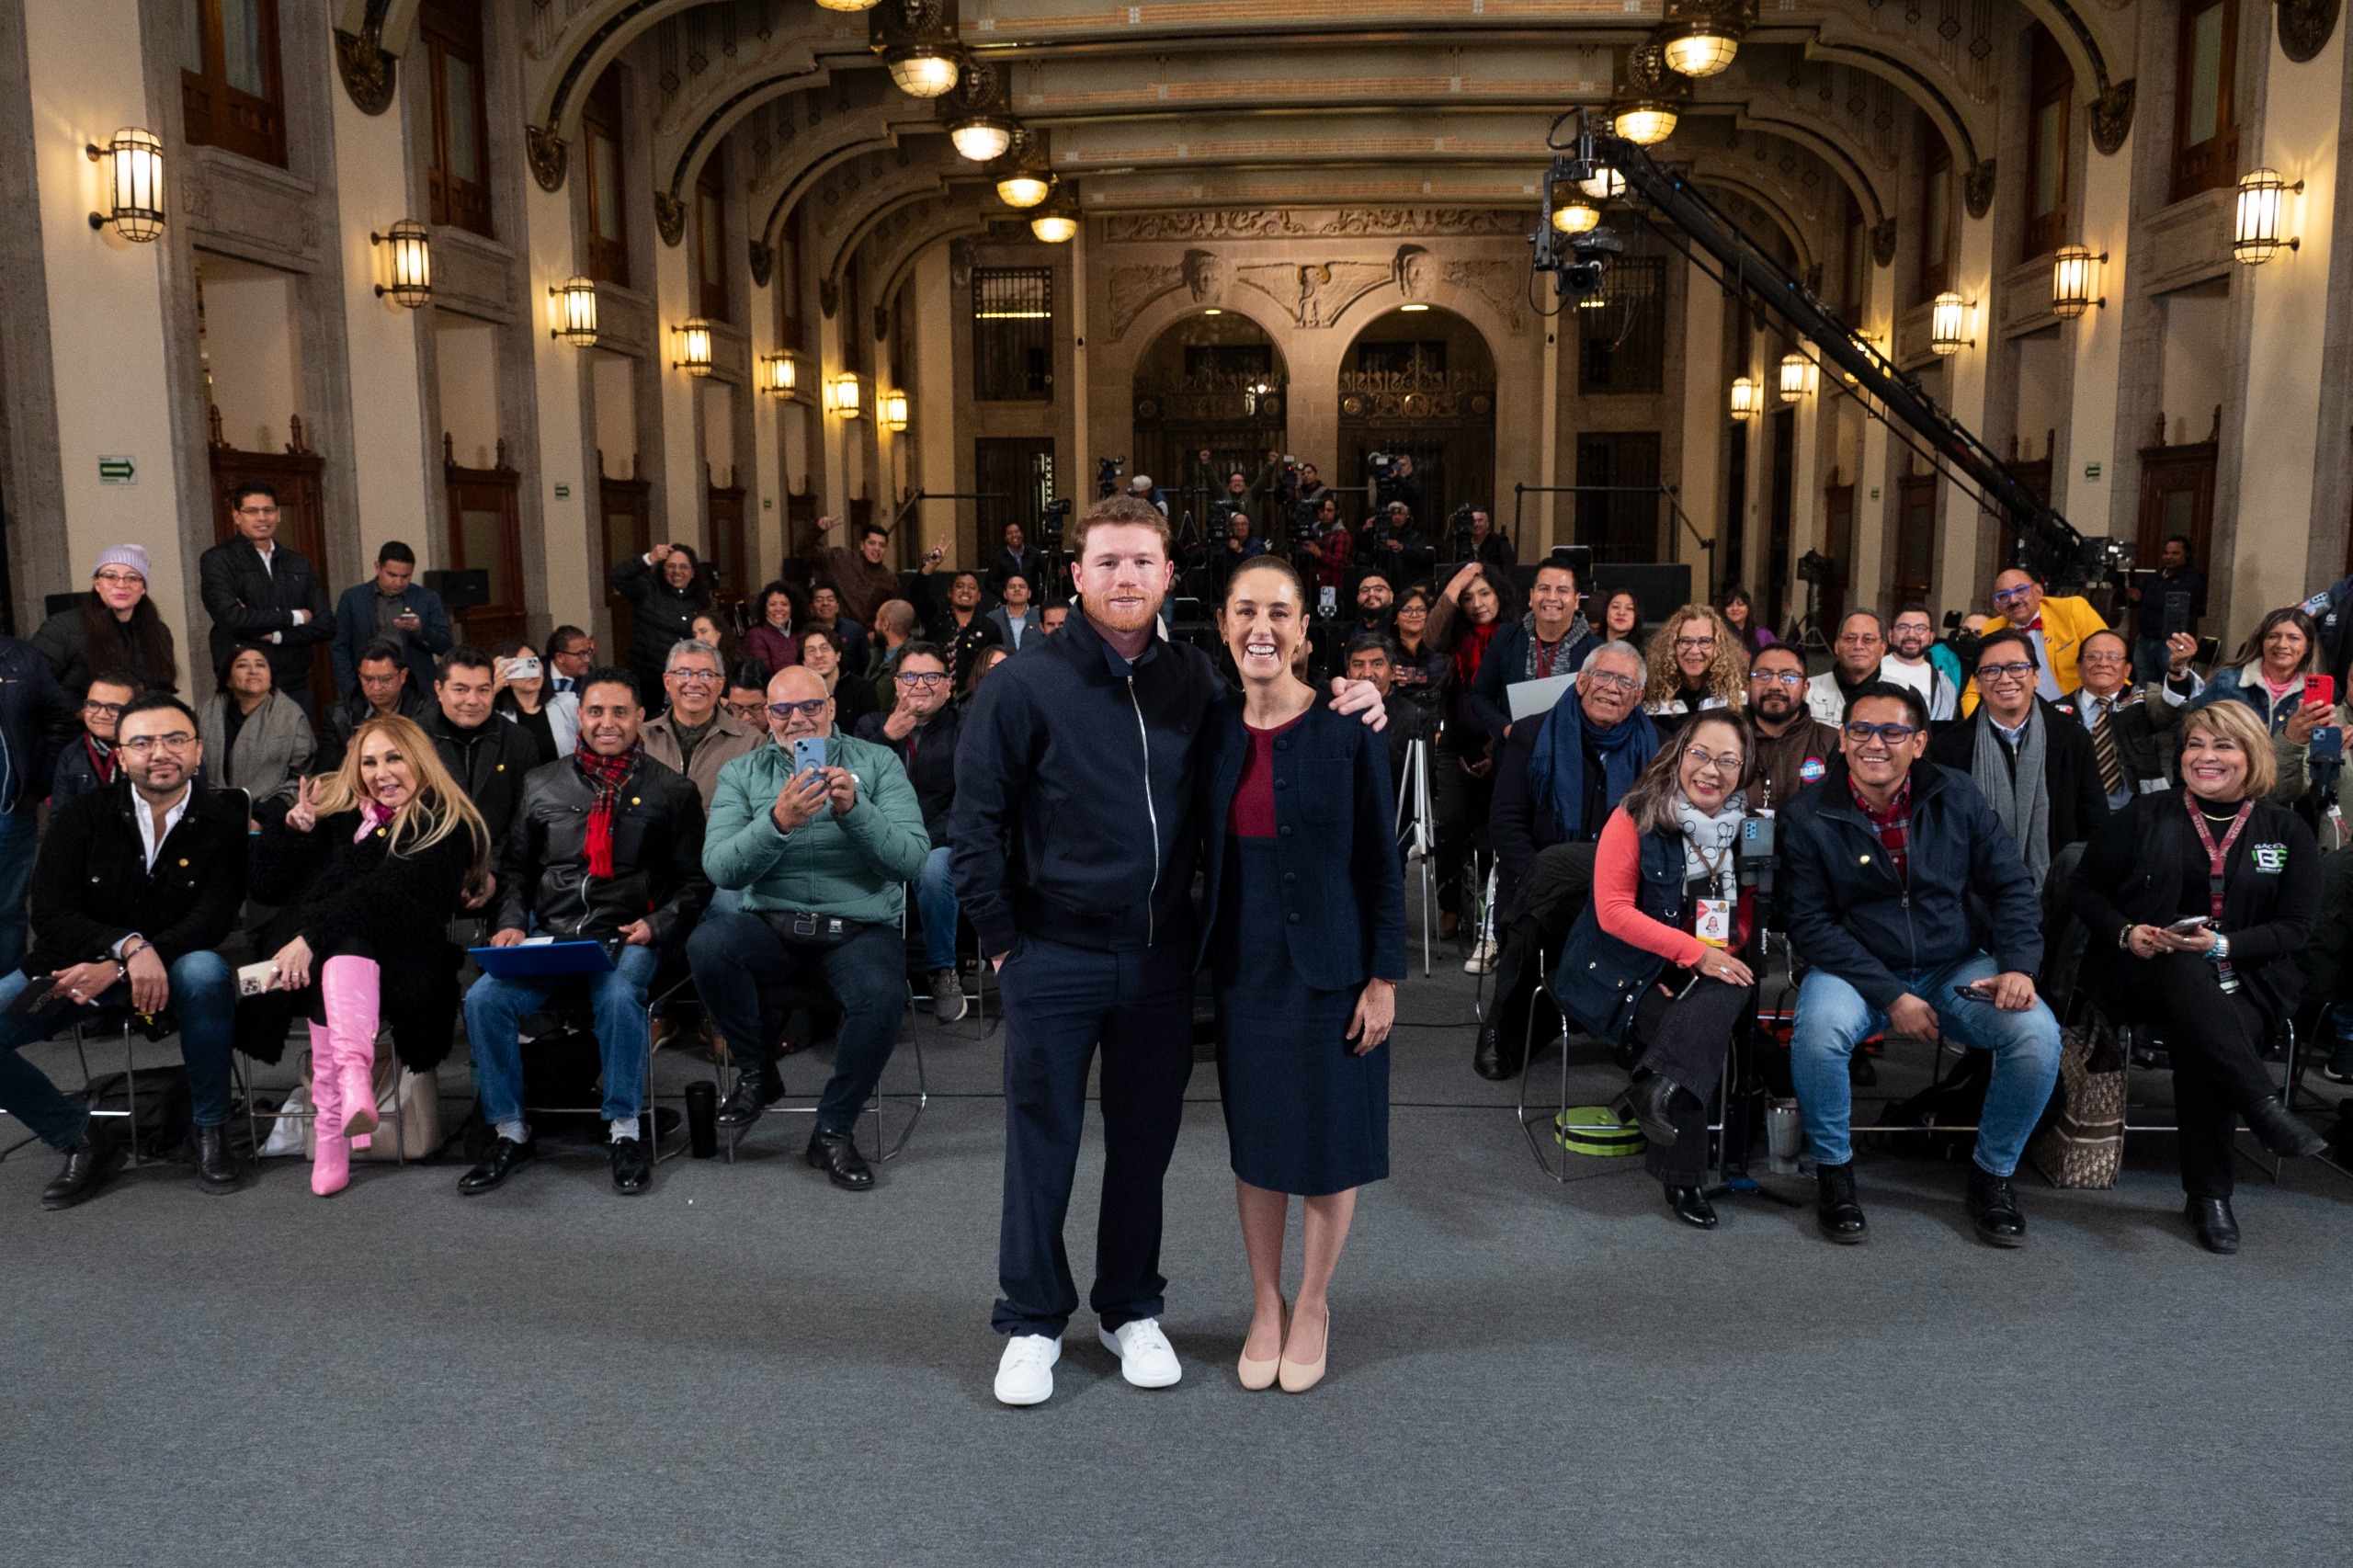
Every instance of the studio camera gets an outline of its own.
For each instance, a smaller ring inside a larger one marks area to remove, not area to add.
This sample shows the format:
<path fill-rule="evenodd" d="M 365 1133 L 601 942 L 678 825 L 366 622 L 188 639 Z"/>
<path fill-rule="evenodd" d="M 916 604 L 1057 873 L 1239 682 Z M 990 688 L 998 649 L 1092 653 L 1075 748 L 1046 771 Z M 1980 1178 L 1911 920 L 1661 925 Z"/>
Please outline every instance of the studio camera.
<path fill-rule="evenodd" d="M 1473 540 L 1473 519 L 1475 509 L 1469 502 L 1458 506 L 1449 516 L 1449 529 L 1453 543 L 1454 560 L 1466 562 L 1472 558 L 1476 549 Z"/>
<path fill-rule="evenodd" d="M 1098 497 L 1108 497 L 1119 492 L 1120 478 L 1127 460 L 1123 456 L 1098 458 L 1096 481 Z"/>
<path fill-rule="evenodd" d="M 1818 587 L 1826 585 L 1832 582 L 1835 572 L 1835 563 L 1832 559 L 1817 551 L 1809 550 L 1800 559 L 1795 568 L 1798 580 Z"/>
<path fill-rule="evenodd" d="M 1069 498 L 1059 498 L 1048 504 L 1042 510 L 1039 520 L 1042 545 L 1048 550 L 1059 551 L 1063 548 L 1067 523 L 1074 511 L 1074 501 Z"/>

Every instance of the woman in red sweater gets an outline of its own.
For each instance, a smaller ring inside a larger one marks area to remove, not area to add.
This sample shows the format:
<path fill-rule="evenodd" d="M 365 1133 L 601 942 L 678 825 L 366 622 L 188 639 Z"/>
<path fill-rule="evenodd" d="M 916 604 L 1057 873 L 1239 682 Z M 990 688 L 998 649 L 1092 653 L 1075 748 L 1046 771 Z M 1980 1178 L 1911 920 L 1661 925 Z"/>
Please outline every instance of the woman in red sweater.
<path fill-rule="evenodd" d="M 1699 1229 L 1714 1228 L 1716 1217 L 1703 1192 L 1709 1141 L 1708 1107 L 1719 1085 L 1730 1039 L 1753 994 L 1756 977 L 1741 958 L 1750 933 L 1751 906 L 1736 878 L 1739 833 L 1756 765 L 1754 732 L 1738 711 L 1713 709 L 1700 715 L 1645 768 L 1608 818 L 1597 848 L 1592 897 L 1564 949 L 1553 990 L 1563 1011 L 1596 1037 L 1619 1046 L 1631 1034 L 1643 1048 L 1633 1085 L 1614 1108 L 1640 1123 L 1650 1146 L 1648 1165 L 1677 1217 Z"/>

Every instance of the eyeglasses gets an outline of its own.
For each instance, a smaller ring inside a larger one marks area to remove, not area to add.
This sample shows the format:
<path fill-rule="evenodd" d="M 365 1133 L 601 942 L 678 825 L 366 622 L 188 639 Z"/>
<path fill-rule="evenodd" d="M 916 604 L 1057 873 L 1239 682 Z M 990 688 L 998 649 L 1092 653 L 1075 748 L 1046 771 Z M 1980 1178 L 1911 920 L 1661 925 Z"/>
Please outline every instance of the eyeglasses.
<path fill-rule="evenodd" d="M 1721 773 L 1736 775 L 1743 768 L 1744 759 L 1741 754 L 1711 754 L 1705 748 L 1694 745 L 1684 752 L 1685 761 L 1696 769 L 1714 768 Z"/>
<path fill-rule="evenodd" d="M 1777 683 L 1793 689 L 1804 685 L 1807 677 L 1802 672 L 1792 671 L 1775 672 L 1752 671 L 1748 678 L 1752 685 L 1762 683 L 1768 685 Z"/>
<path fill-rule="evenodd" d="M 2036 590 L 2031 584 L 2006 589 L 1995 589 L 1992 595 L 1993 602 L 1998 605 L 2006 605 L 2023 601 Z"/>
<path fill-rule="evenodd" d="M 2027 662 L 2014 662 L 1997 665 L 1980 665 L 1975 672 L 1981 684 L 1988 680 L 2006 682 L 2027 679 L 2034 673 L 2035 665 Z"/>
<path fill-rule="evenodd" d="M 1628 692 L 1639 691 L 1643 683 L 1641 677 L 1608 671 L 1589 670 L 1584 673 L 1597 687 L 1603 689 Z"/>
<path fill-rule="evenodd" d="M 768 713 L 788 722 L 798 714 L 813 718 L 818 717 L 833 699 L 828 698 L 797 702 L 770 703 L 767 706 Z"/>
<path fill-rule="evenodd" d="M 722 704 L 732 715 L 748 722 L 760 722 L 767 706 L 764 701 L 746 702 L 730 702 Z"/>
<path fill-rule="evenodd" d="M 670 676 L 681 682 L 705 684 L 717 682 L 721 677 L 720 672 L 712 670 L 688 669 L 680 668 L 670 670 Z"/>
<path fill-rule="evenodd" d="M 903 671 L 896 674 L 895 678 L 900 685 L 908 687 L 920 686 L 926 687 L 944 683 L 949 678 L 946 674 L 938 672 L 910 672 Z"/>
<path fill-rule="evenodd" d="M 136 573 L 122 570 L 98 572 L 94 577 L 94 582 L 118 586 L 144 586 L 145 579 Z"/>
<path fill-rule="evenodd" d="M 119 743 L 120 749 L 134 756 L 144 756 L 160 748 L 176 752 L 184 751 L 195 744 L 197 737 L 188 732 L 175 732 L 159 736 L 139 736 Z"/>
<path fill-rule="evenodd" d="M 119 717 L 126 705 L 121 703 L 108 703 L 91 700 L 85 700 L 82 706 L 84 711 L 106 717 Z"/>
<path fill-rule="evenodd" d="M 1901 746 L 1921 732 L 1915 726 L 1901 723 L 1872 723 L 1852 721 L 1842 727 L 1845 737 L 1859 745 L 1868 744 L 1875 738 L 1890 746 Z"/>
<path fill-rule="evenodd" d="M 1697 638 L 1677 638 L 1674 644 L 1675 648 L 1677 652 L 1690 651 L 1708 652 L 1712 651 L 1716 642 L 1712 636 Z"/>
<path fill-rule="evenodd" d="M 2120 664 L 2125 662 L 2127 655 L 2121 651 L 2079 652 L 2078 664 Z"/>

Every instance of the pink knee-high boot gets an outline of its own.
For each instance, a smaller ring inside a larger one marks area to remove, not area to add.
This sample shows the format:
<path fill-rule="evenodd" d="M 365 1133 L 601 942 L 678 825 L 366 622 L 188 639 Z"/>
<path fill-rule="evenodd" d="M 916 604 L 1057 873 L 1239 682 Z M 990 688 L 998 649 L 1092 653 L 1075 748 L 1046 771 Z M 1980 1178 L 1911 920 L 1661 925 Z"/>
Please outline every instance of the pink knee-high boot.
<path fill-rule="evenodd" d="M 312 1044 L 311 1062 L 312 1096 L 315 1113 L 313 1131 L 315 1146 L 311 1184 L 314 1195 L 324 1197 L 339 1192 L 349 1183 L 349 1143 L 343 1130 L 342 1103 L 331 1034 L 327 1028 L 314 1023 L 308 1026 Z"/>
<path fill-rule="evenodd" d="M 328 1031 L 332 1039 L 345 1132 L 363 1147 L 379 1124 L 372 1079 L 375 1039 L 380 1013 L 381 968 L 374 960 L 350 956 L 329 958 L 322 968 L 321 983 Z"/>

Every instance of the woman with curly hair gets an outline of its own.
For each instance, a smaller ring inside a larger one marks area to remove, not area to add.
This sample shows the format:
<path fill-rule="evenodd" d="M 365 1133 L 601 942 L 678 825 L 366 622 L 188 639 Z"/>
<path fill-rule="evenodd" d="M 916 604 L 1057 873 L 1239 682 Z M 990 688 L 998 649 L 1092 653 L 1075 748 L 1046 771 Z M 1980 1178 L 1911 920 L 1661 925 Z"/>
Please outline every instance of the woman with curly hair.
<path fill-rule="evenodd" d="M 1703 604 L 1687 604 L 1664 619 L 1647 649 L 1643 710 L 1655 717 L 1683 719 L 1710 709 L 1744 707 L 1748 658 L 1734 631 L 1720 613 Z"/>

